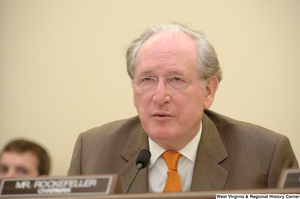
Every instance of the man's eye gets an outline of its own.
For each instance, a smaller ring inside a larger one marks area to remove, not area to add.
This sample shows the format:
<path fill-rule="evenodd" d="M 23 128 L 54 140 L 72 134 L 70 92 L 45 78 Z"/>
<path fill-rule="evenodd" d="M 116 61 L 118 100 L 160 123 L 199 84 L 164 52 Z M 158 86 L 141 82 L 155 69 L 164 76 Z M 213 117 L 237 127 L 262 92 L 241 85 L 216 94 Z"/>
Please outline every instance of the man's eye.
<path fill-rule="evenodd" d="M 152 78 L 150 77 L 146 77 L 142 80 L 148 82 L 152 80 Z"/>
<path fill-rule="evenodd" d="M 173 77 L 173 80 L 176 81 L 181 81 L 183 80 L 179 77 Z"/>
<path fill-rule="evenodd" d="M 172 82 L 186 82 L 187 80 L 185 77 L 181 76 L 176 76 L 169 78 L 169 81 Z"/>
<path fill-rule="evenodd" d="M 0 174 L 6 174 L 8 170 L 7 167 L 3 166 L 1 166 L 0 169 Z"/>
<path fill-rule="evenodd" d="M 152 77 L 145 77 L 144 79 L 143 77 L 140 83 L 141 84 L 149 83 L 153 83 L 156 82 L 156 79 Z"/>
<path fill-rule="evenodd" d="M 20 174 L 24 175 L 28 174 L 28 170 L 25 168 L 18 168 L 17 172 Z"/>

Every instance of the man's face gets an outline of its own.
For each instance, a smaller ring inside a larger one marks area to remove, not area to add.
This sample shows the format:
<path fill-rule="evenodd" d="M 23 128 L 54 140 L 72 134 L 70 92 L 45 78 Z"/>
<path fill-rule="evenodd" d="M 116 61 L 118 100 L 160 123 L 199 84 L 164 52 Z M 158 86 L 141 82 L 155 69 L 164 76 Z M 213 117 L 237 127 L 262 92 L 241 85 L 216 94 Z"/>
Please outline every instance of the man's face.
<path fill-rule="evenodd" d="M 12 151 L 5 151 L 4 153 L 3 151 L 0 161 L 0 178 L 16 178 L 31 177 L 35 177 L 39 176 L 38 165 L 38 159 L 36 155 L 30 152 L 21 152 L 23 153 Z"/>
<path fill-rule="evenodd" d="M 142 46 L 137 56 L 134 74 L 134 82 L 133 86 L 134 98 L 134 103 L 142 123 L 144 129 L 150 138 L 159 145 L 167 150 L 179 150 L 185 146 L 199 132 L 203 113 L 203 108 L 208 108 L 206 102 L 206 97 L 207 93 L 205 87 L 203 88 L 199 75 L 196 69 L 197 59 L 196 43 L 188 36 L 182 33 L 178 34 L 172 34 L 168 32 L 162 32 L 150 37 Z M 196 80 L 189 82 L 189 86 L 183 90 L 177 90 L 168 85 L 162 80 L 172 76 L 186 76 L 189 80 L 196 79 Z M 137 82 L 146 77 L 152 77 L 159 79 L 157 85 L 147 92 L 142 92 Z"/>

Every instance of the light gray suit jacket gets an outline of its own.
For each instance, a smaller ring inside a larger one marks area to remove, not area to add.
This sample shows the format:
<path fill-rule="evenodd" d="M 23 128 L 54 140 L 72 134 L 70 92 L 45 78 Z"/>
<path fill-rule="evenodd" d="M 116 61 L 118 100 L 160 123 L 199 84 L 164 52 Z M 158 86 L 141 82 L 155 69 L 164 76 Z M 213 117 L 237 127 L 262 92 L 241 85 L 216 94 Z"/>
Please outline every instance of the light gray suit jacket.
<path fill-rule="evenodd" d="M 198 147 L 191 188 L 191 191 L 233 189 L 243 189 L 272 188 L 276 186 L 280 173 L 283 168 L 298 168 L 298 164 L 290 143 L 287 137 L 273 132 L 262 127 L 232 119 L 205 109 L 203 117 L 203 129 L 200 142 Z M 118 173 L 120 185 L 123 193 L 136 170 L 136 159 L 138 154 L 141 149 L 149 149 L 148 140 L 146 133 L 143 129 L 138 116 L 129 119 L 112 122 L 80 134 L 76 142 L 69 170 L 67 175 L 84 175 L 105 174 Z M 143 193 L 148 192 L 148 169 L 146 168 L 140 171 L 131 187 L 129 193 Z"/>

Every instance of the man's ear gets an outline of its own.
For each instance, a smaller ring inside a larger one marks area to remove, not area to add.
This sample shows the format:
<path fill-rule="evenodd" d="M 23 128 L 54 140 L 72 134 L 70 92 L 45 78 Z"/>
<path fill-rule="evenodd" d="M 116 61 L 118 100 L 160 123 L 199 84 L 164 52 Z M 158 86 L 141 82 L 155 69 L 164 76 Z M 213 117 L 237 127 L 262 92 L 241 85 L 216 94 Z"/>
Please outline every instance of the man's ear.
<path fill-rule="evenodd" d="M 204 99 L 204 108 L 207 109 L 211 106 L 215 98 L 215 95 L 218 88 L 218 80 L 216 76 L 212 76 L 208 78 L 207 77 L 206 88 L 205 86 L 206 95 Z"/>

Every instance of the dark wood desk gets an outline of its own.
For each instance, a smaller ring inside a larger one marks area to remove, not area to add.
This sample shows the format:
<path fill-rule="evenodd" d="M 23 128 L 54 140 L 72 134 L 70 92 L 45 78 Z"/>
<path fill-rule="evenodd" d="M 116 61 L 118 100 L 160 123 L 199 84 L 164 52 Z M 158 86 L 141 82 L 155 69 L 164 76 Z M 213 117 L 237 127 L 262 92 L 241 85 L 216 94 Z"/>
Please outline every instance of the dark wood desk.
<path fill-rule="evenodd" d="M 162 193 L 164 194 L 159 193 L 129 194 L 122 194 L 100 195 L 81 195 L 75 196 L 77 195 L 67 196 L 43 196 L 31 197 L 32 198 L 61 199 L 75 198 L 78 199 L 134 199 L 170 199 L 209 199 L 216 198 L 216 194 L 300 194 L 300 188 L 286 188 L 284 189 L 257 189 L 237 190 L 215 191 L 188 192 L 178 193 Z M 8 197 L 11 198 L 20 198 L 18 199 L 30 198 L 28 197 Z"/>

